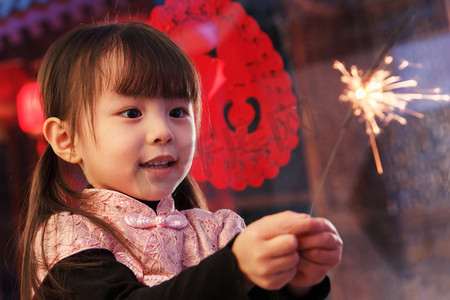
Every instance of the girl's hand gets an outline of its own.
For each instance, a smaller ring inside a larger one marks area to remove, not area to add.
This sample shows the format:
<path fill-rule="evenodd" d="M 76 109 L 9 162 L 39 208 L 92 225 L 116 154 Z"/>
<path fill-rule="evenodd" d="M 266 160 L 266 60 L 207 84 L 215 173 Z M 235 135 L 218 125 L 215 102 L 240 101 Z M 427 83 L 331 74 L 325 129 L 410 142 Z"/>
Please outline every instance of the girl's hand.
<path fill-rule="evenodd" d="M 322 222 L 316 222 L 308 215 L 288 211 L 264 217 L 249 225 L 242 233 L 238 235 L 232 247 L 232 251 L 236 257 L 239 267 L 246 279 L 243 284 L 244 290 L 249 290 L 255 284 L 262 288 L 269 290 L 279 289 L 291 282 L 295 286 L 303 280 L 308 283 L 315 282 L 325 269 L 321 264 L 325 260 L 332 260 L 327 257 L 322 258 L 323 254 L 312 251 L 311 247 L 324 244 L 309 235 L 319 232 L 327 232 L 328 227 Z M 304 266 L 308 269 L 301 273 L 297 269 Z M 305 244 L 299 246 L 299 241 Z M 297 273 L 302 274 L 301 276 L 296 276 Z M 300 255 L 305 256 L 302 260 Z"/>
<path fill-rule="evenodd" d="M 313 219 L 320 224 L 316 229 L 298 236 L 298 251 L 300 258 L 297 267 L 297 273 L 294 278 L 290 281 L 290 288 L 291 292 L 301 295 L 305 289 L 321 282 L 329 271 L 340 263 L 342 254 L 343 243 L 336 229 L 329 220 L 321 218 Z"/>

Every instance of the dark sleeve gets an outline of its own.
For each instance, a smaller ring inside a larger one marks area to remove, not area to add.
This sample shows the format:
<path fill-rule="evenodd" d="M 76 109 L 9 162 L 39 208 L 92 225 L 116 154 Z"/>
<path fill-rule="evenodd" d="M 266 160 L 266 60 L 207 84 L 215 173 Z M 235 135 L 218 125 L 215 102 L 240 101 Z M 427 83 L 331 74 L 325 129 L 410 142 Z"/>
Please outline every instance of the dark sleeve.
<path fill-rule="evenodd" d="M 258 287 L 253 288 L 250 292 L 248 296 L 252 299 L 267 300 L 323 300 L 327 299 L 331 289 L 331 285 L 329 277 L 327 276 L 318 284 L 312 287 L 308 294 L 302 297 L 296 297 L 290 294 L 287 288 L 284 288 L 278 291 L 270 292 Z"/>
<path fill-rule="evenodd" d="M 320 300 L 325 299 L 330 290 L 329 278 L 313 288 L 307 296 L 300 298 L 291 297 L 285 289 L 273 292 L 254 287 L 247 296 L 241 288 L 242 275 L 238 268 L 236 259 L 231 250 L 232 241 L 230 244 L 202 261 L 196 266 L 186 269 L 173 278 L 153 287 L 149 287 L 142 283 L 138 282 L 133 272 L 126 266 L 118 262 L 110 251 L 103 249 L 97 249 L 87 250 L 73 255 L 59 262 L 51 269 L 50 273 L 62 287 L 68 291 L 66 298 L 77 299 L 146 299 L 170 300 L 174 299 L 181 300 L 186 299 L 193 300 L 214 299 L 218 300 L 225 299 L 247 300 L 252 299 L 265 300 Z M 51 288 L 52 284 L 47 275 L 42 285 Z M 63 299 L 59 294 L 55 299 Z"/>
<path fill-rule="evenodd" d="M 72 299 L 155 299 L 159 300 L 182 299 L 196 300 L 211 299 L 249 299 L 240 287 L 241 275 L 236 265 L 236 261 L 230 249 L 226 247 L 201 261 L 197 266 L 186 269 L 173 278 L 153 287 L 149 287 L 144 284 L 138 282 L 133 272 L 126 266 L 118 262 L 110 251 L 102 249 L 87 250 L 73 255 L 59 262 L 51 269 L 50 274 L 56 278 L 58 283 L 71 293 L 66 297 Z M 43 281 L 43 286 L 52 287 L 51 282 L 48 277 Z"/>

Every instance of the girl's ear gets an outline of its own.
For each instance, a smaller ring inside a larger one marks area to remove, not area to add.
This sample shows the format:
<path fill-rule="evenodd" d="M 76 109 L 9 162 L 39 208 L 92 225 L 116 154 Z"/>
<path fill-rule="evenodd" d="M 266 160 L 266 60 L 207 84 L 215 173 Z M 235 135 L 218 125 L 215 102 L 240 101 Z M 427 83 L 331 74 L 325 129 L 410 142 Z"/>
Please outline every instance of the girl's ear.
<path fill-rule="evenodd" d="M 51 146 L 54 152 L 62 159 L 70 163 L 77 163 L 81 162 L 81 157 L 77 153 L 73 144 L 71 136 L 64 125 L 64 122 L 59 119 L 60 118 L 52 117 L 46 120 L 44 124 L 43 131 L 45 137 L 48 142 Z"/>

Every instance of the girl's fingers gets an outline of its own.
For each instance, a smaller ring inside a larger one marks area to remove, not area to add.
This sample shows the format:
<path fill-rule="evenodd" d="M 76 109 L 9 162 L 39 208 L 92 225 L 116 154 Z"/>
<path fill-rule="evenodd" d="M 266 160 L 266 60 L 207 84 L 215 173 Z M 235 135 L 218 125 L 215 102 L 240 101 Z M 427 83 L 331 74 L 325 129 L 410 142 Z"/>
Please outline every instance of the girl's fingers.
<path fill-rule="evenodd" d="M 290 268 L 289 269 L 268 275 L 262 276 L 258 282 L 258 286 L 264 289 L 269 290 L 276 290 L 280 289 L 284 286 L 295 277 L 297 273 L 297 269 L 296 266 L 294 266 Z"/>
<path fill-rule="evenodd" d="M 285 285 L 295 275 L 299 254 L 297 250 L 298 244 L 296 236 L 292 234 L 279 234 L 268 238 L 266 231 L 262 230 L 272 218 L 267 218 L 256 221 L 248 226 L 242 233 L 238 235 L 233 244 L 232 251 L 236 257 L 240 269 L 247 278 L 253 283 L 262 287 L 272 288 L 279 285 L 283 278 Z M 280 215 L 274 218 L 278 220 Z"/>
<path fill-rule="evenodd" d="M 293 234 L 297 235 L 304 234 L 311 231 L 311 227 L 310 216 L 306 214 L 297 213 L 290 211 L 285 211 L 283 212 L 266 216 L 255 222 L 249 225 L 248 227 L 258 227 L 259 233 L 261 238 L 268 240 L 280 235 L 287 234 Z"/>
<path fill-rule="evenodd" d="M 340 255 L 342 246 L 342 242 L 334 227 L 328 220 L 321 218 L 312 218 L 308 215 L 286 211 L 282 213 L 268 216 L 252 223 L 234 240 L 232 251 L 236 257 L 240 269 L 249 281 L 265 289 L 279 289 L 289 282 L 294 278 L 304 278 L 302 285 L 306 282 L 313 282 L 318 278 L 325 275 Z M 328 253 L 320 251 L 330 251 Z"/>
<path fill-rule="evenodd" d="M 293 279 L 290 282 L 292 285 L 300 287 L 306 287 L 314 285 L 322 281 L 323 279 L 330 270 L 329 266 L 322 265 L 318 265 L 309 261 L 305 259 L 301 259 L 297 265 L 297 272 Z"/>
<path fill-rule="evenodd" d="M 341 257 L 341 251 L 338 249 L 333 250 L 315 249 L 305 250 L 300 252 L 300 260 L 307 261 L 319 265 L 329 266 L 327 268 L 331 268 L 335 266 L 340 263 Z"/>
<path fill-rule="evenodd" d="M 340 262 L 342 253 L 343 244 L 342 240 L 339 235 L 328 232 L 323 232 L 321 233 L 300 238 L 298 244 L 298 250 L 301 258 L 308 260 L 314 263 L 322 265 L 335 266 Z"/>
<path fill-rule="evenodd" d="M 298 240 L 298 248 L 300 251 L 315 248 L 328 249 L 330 250 L 338 248 L 342 248 L 343 244 L 342 240 L 338 234 L 327 231 L 315 234 L 301 237 Z"/>
<path fill-rule="evenodd" d="M 271 239 L 264 242 L 264 249 L 268 254 L 269 257 L 278 257 L 287 255 L 297 251 L 298 249 L 298 240 L 295 235 L 289 234 L 284 234 L 275 237 Z"/>
<path fill-rule="evenodd" d="M 317 223 L 317 224 L 314 228 L 314 230 L 309 231 L 311 232 L 306 232 L 304 235 L 314 234 L 322 232 L 329 232 L 338 235 L 337 229 L 335 227 L 329 220 L 324 218 L 318 217 L 314 218 L 312 218 L 313 221 Z"/>
<path fill-rule="evenodd" d="M 281 235 L 270 240 L 264 242 L 259 249 L 255 250 L 254 255 L 257 262 L 257 272 L 262 276 L 271 276 L 275 274 L 285 272 L 295 267 L 299 260 L 299 253 L 297 249 L 297 238 L 293 235 Z"/>
<path fill-rule="evenodd" d="M 292 252 L 290 254 L 274 258 L 267 259 L 265 263 L 262 267 L 262 269 L 266 271 L 262 273 L 270 274 L 274 274 L 286 271 L 296 267 L 300 259 L 299 253 L 297 252 Z"/>
<path fill-rule="evenodd" d="M 297 271 L 301 273 L 307 274 L 311 274 L 308 276 L 315 277 L 321 277 L 321 278 L 326 275 L 329 271 L 331 266 L 327 265 L 323 265 L 315 263 L 306 259 L 300 259 L 297 265 Z"/>

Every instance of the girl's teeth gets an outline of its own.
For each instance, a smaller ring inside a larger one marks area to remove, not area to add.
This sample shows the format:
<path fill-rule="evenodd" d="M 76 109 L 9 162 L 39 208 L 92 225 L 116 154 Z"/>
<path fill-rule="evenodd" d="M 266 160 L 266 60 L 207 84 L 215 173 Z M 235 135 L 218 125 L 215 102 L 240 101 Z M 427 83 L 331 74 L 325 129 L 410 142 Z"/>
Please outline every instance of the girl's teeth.
<path fill-rule="evenodd" d="M 156 168 L 162 168 L 167 167 L 169 166 L 171 162 L 151 162 L 153 163 L 148 163 L 144 164 L 145 167 Z"/>

